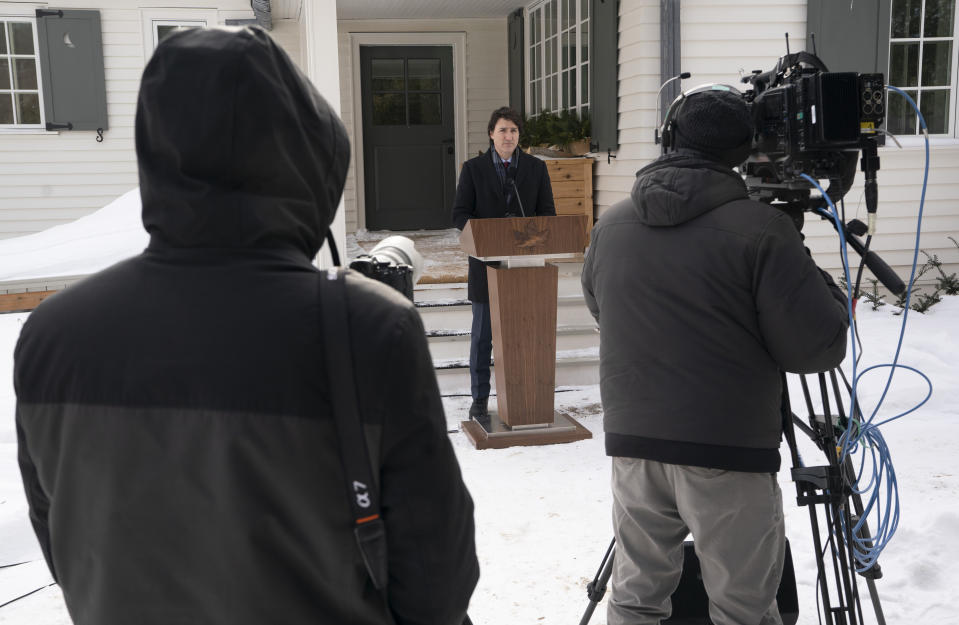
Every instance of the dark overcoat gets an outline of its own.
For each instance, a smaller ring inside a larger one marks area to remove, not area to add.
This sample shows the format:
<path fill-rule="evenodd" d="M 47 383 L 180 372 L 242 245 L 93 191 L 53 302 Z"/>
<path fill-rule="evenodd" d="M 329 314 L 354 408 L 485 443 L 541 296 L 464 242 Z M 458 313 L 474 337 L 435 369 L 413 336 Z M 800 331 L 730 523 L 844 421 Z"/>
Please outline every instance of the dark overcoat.
<path fill-rule="evenodd" d="M 461 171 L 452 213 L 453 225 L 462 231 L 468 220 L 482 218 L 504 218 L 509 211 L 519 216 L 521 210 L 512 202 L 508 208 L 503 185 L 496 171 L 491 147 L 487 152 L 467 161 Z M 518 158 L 514 160 L 516 187 L 526 216 L 552 216 L 556 214 L 548 171 L 543 161 L 516 149 Z M 470 256 L 469 260 L 468 297 L 471 302 L 484 303 L 489 301 L 488 294 L 486 264 Z"/>

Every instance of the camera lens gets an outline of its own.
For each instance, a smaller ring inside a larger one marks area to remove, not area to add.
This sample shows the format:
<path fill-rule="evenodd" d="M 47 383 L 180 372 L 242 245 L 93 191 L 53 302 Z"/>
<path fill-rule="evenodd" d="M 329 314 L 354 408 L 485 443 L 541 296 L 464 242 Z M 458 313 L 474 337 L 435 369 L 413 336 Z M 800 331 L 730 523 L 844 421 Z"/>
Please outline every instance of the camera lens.
<path fill-rule="evenodd" d="M 878 114 L 882 114 L 884 110 L 884 107 L 882 103 L 877 103 L 874 108 L 875 112 Z"/>
<path fill-rule="evenodd" d="M 863 95 L 863 99 L 868 102 L 872 97 L 872 92 L 868 90 L 865 90 L 862 95 Z"/>
<path fill-rule="evenodd" d="M 877 101 L 882 101 L 882 91 L 878 91 L 873 94 L 873 98 Z"/>
<path fill-rule="evenodd" d="M 871 115 L 873 111 L 873 107 L 871 104 L 867 103 L 865 105 L 864 103 L 862 110 L 863 114 L 867 115 Z"/>

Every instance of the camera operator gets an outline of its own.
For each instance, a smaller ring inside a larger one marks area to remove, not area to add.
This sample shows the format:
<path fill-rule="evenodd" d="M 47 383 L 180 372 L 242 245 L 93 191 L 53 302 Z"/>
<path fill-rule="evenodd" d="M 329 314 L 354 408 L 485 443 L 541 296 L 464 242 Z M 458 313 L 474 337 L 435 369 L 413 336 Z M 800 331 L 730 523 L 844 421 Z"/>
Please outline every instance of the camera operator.
<path fill-rule="evenodd" d="M 450 624 L 462 622 L 478 577 L 472 505 L 452 449 L 422 323 L 412 303 L 387 286 L 350 272 L 336 290 L 324 288 L 331 280 L 312 265 L 336 212 L 347 174 L 350 148 L 342 122 L 304 75 L 261 28 L 184 30 L 161 42 L 144 71 L 138 98 L 135 128 L 144 224 L 151 237 L 147 250 L 45 300 L 25 322 L 15 354 L 16 415 L 20 465 L 34 530 L 75 625 L 119 625 L 321 623 L 348 625 Z M 367 441 L 381 519 L 387 538 L 374 569 L 385 561 L 388 583 L 375 585 L 354 535 L 343 457 L 359 448 L 340 448 L 337 392 L 355 393 L 360 421 L 355 434 Z M 334 390 L 327 359 L 330 320 L 321 309 L 343 310 L 356 388 Z"/>
<path fill-rule="evenodd" d="M 785 541 L 781 494 L 776 477 L 782 428 L 780 371 L 815 372 L 838 366 L 846 353 L 847 320 L 844 294 L 811 260 L 790 217 L 773 207 L 747 199 L 746 185 L 734 169 L 750 153 L 752 126 L 746 104 L 736 90 L 709 90 L 686 95 L 676 113 L 671 151 L 639 171 L 630 197 L 609 208 L 594 228 L 582 275 L 583 294 L 601 330 L 601 387 L 607 455 L 612 456 L 613 519 L 616 543 L 608 617 L 609 625 L 657 624 L 671 614 L 670 596 L 680 582 L 684 538 L 692 533 L 710 603 L 710 618 L 715 625 L 781 624 L 775 598 L 783 567 Z"/>
<path fill-rule="evenodd" d="M 488 125 L 490 148 L 487 152 L 469 160 L 464 164 L 457 187 L 452 214 L 453 225 L 460 230 L 464 229 L 469 219 L 529 216 L 555 216 L 555 210 L 548 170 L 542 160 L 524 153 L 519 147 L 519 139 L 522 129 L 522 119 L 517 111 L 508 107 L 501 107 L 492 112 Z M 472 404 L 469 413 L 471 419 L 486 416 L 490 384 L 490 367 L 492 351 L 492 336 L 486 265 L 477 259 L 469 257 L 468 298 L 472 303 L 472 318 L 470 362 Z"/>

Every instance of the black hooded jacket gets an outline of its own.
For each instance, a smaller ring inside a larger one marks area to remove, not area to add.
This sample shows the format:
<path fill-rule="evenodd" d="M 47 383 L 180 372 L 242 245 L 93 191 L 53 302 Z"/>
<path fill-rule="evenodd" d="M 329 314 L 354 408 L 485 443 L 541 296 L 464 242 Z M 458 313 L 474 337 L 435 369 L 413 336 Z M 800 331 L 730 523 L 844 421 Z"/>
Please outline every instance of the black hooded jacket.
<path fill-rule="evenodd" d="M 19 458 L 33 523 L 46 558 L 76 625 L 265 624 L 448 624 L 461 622 L 478 576 L 471 502 L 446 433 L 446 424 L 421 321 L 409 301 L 386 286 L 352 274 L 346 284 L 358 404 L 379 481 L 388 542 L 389 601 L 373 588 L 356 547 L 331 409 L 319 315 L 319 273 L 312 264 L 335 213 L 348 167 L 349 147 L 344 128 L 322 97 L 262 29 L 184 31 L 168 37 L 159 47 L 144 72 L 137 109 L 136 132 L 144 223 L 151 236 L 148 249 L 46 300 L 28 317 L 14 355 Z"/>
<path fill-rule="evenodd" d="M 792 220 L 781 210 L 747 199 L 745 184 L 736 171 L 682 149 L 657 160 L 639 172 L 630 198 L 610 207 L 595 226 L 581 276 L 586 302 L 600 326 L 600 373 L 607 454 L 730 470 L 765 472 L 779 470 L 781 371 L 816 373 L 839 365 L 845 355 L 847 322 L 846 296 L 818 269 L 806 252 Z"/>

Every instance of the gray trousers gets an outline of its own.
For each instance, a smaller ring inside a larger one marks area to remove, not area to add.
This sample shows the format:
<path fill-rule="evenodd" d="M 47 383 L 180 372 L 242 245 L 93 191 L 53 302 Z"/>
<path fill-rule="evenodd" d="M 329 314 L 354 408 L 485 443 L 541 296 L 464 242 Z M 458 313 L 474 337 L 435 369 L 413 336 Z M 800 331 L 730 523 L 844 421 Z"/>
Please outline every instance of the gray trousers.
<path fill-rule="evenodd" d="M 672 613 L 670 597 L 679 584 L 683 562 L 683 540 L 691 532 L 709 601 L 710 618 L 715 625 L 783 625 L 775 600 L 784 565 L 785 539 L 782 498 L 775 474 L 737 472 L 616 457 L 612 463 L 613 520 L 616 544 L 612 574 L 612 590 L 608 608 L 608 625 L 657 625 Z"/>

